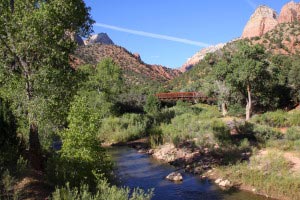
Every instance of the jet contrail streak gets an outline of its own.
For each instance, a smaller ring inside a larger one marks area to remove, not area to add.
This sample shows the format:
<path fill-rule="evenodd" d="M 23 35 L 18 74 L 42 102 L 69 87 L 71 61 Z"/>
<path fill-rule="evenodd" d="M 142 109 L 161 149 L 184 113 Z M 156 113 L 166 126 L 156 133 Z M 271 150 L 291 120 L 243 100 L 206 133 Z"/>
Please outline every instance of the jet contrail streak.
<path fill-rule="evenodd" d="M 171 41 L 178 42 L 186 44 L 198 46 L 203 47 L 207 47 L 212 45 L 205 43 L 197 41 L 181 38 L 165 35 L 147 32 L 136 30 L 129 29 L 111 25 L 106 24 L 102 23 L 95 23 L 94 26 L 105 28 L 118 31 L 132 34 L 147 37 L 154 38 L 158 39 Z"/>

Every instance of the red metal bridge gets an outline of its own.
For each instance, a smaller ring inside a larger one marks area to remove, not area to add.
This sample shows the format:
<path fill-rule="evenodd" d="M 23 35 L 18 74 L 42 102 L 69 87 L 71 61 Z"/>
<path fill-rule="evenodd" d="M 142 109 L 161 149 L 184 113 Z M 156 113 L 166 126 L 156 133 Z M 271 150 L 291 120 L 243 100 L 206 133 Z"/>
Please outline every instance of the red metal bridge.
<path fill-rule="evenodd" d="M 191 102 L 199 102 L 212 103 L 216 101 L 216 98 L 212 98 L 208 97 L 202 93 L 200 92 L 172 92 L 168 93 L 158 93 L 154 95 L 161 101 L 167 101 L 165 102 L 175 101 L 179 101 L 179 100 Z"/>

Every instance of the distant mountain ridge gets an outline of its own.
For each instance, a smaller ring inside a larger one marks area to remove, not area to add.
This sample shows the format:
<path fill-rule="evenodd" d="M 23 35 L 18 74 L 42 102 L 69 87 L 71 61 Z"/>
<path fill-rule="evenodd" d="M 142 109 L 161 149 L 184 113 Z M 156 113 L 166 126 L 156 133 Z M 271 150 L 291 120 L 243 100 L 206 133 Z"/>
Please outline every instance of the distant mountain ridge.
<path fill-rule="evenodd" d="M 91 35 L 83 44 L 79 38 L 75 38 L 79 45 L 75 53 L 71 58 L 71 62 L 72 66 L 76 68 L 78 66 L 85 64 L 90 64 L 95 65 L 105 58 L 110 58 L 122 68 L 126 84 L 147 84 L 147 82 L 160 82 L 162 83 L 170 80 L 178 76 L 182 73 L 177 69 L 172 69 L 159 65 L 152 65 L 144 63 L 138 53 L 132 53 L 123 47 L 115 45 L 109 36 L 105 33 L 98 33 L 100 34 Z"/>
<path fill-rule="evenodd" d="M 125 80 L 128 84 L 146 84 L 151 81 L 160 82 L 162 83 L 170 80 L 176 77 L 182 73 L 178 70 L 172 69 L 159 65 L 150 65 L 143 62 L 138 54 L 133 54 L 126 49 L 122 47 L 114 45 L 110 45 L 101 43 L 94 44 L 88 45 L 78 47 L 75 53 L 75 57 L 76 63 L 83 64 L 91 64 L 95 65 L 105 58 L 110 58 L 116 63 L 120 66 L 123 71 L 124 76 Z"/>

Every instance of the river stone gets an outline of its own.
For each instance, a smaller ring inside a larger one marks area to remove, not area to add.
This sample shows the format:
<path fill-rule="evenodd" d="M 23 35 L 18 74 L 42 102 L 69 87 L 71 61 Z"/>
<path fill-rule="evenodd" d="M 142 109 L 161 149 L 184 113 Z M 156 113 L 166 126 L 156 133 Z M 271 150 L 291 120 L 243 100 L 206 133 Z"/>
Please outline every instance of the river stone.
<path fill-rule="evenodd" d="M 167 177 L 166 175 L 166 179 L 170 180 L 171 181 L 182 181 L 183 179 L 182 175 L 178 172 L 174 172 L 170 173 Z"/>
<path fill-rule="evenodd" d="M 214 183 L 218 184 L 223 180 L 220 178 L 214 181 L 216 182 Z"/>
<path fill-rule="evenodd" d="M 220 182 L 219 185 L 219 186 L 224 187 L 230 187 L 230 183 L 231 184 L 229 180 L 224 180 Z"/>

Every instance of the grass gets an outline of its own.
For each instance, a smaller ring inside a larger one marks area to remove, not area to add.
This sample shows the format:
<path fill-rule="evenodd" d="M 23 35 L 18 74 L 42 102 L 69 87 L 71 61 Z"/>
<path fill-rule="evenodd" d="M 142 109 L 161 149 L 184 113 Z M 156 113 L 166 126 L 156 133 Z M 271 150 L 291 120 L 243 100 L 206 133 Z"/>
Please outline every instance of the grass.
<path fill-rule="evenodd" d="M 126 114 L 120 117 L 110 117 L 103 120 L 98 136 L 99 140 L 104 141 L 115 142 L 113 143 L 121 142 L 125 142 L 145 136 L 147 127 L 148 125 L 148 118 L 139 114 Z"/>
<path fill-rule="evenodd" d="M 272 151 L 265 155 L 254 156 L 250 159 L 249 163 L 245 162 L 234 165 L 222 167 L 218 168 L 218 173 L 219 173 L 226 177 L 235 183 L 250 186 L 254 188 L 259 192 L 265 193 L 266 195 L 281 199 L 300 199 L 300 177 L 290 171 L 290 165 L 281 154 L 276 151 Z"/>
<path fill-rule="evenodd" d="M 161 123 L 160 126 L 161 133 L 163 140 L 169 142 L 173 142 L 175 145 L 186 140 L 195 139 L 199 144 L 210 143 L 214 143 L 215 139 L 212 134 L 214 133 L 212 128 L 214 123 L 224 123 L 219 119 L 220 114 L 216 106 L 211 106 L 203 104 L 199 104 L 192 106 L 181 104 L 169 109 L 175 113 L 174 117 L 167 122 Z"/>

